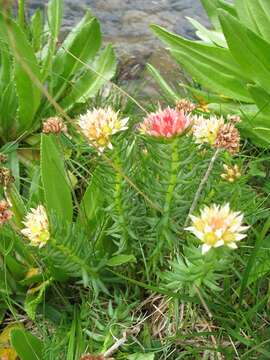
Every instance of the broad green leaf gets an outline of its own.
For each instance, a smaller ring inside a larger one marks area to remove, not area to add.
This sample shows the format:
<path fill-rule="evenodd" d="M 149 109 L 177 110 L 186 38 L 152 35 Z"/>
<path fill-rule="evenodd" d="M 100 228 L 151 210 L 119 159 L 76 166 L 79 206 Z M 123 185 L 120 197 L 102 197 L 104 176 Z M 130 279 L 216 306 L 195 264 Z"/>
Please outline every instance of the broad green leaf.
<path fill-rule="evenodd" d="M 12 205 L 12 210 L 14 214 L 13 218 L 18 228 L 22 228 L 23 227 L 22 222 L 24 217 L 26 213 L 26 209 L 23 201 L 20 194 L 17 189 L 14 183 L 8 188 L 7 189 L 7 195 L 8 199 Z"/>
<path fill-rule="evenodd" d="M 30 27 L 31 31 L 32 39 L 32 43 L 33 47 L 36 52 L 40 50 L 42 44 L 43 22 L 43 14 L 41 10 L 39 9 L 37 9 L 33 15 L 31 19 Z"/>
<path fill-rule="evenodd" d="M 221 8 L 227 11 L 233 15 L 236 16 L 236 11 L 234 5 L 224 1 L 225 0 L 201 0 L 202 4 L 204 7 L 209 17 L 211 22 L 216 30 L 221 30 L 221 26 L 218 17 L 217 9 Z"/>
<path fill-rule="evenodd" d="M 63 59 L 63 71 L 60 76 L 60 86 L 57 87 L 55 96 L 57 100 L 62 96 L 64 89 L 69 85 L 69 81 L 74 74 L 84 66 L 84 63 L 91 63 L 100 47 L 101 43 L 101 36 L 100 27 L 98 22 L 95 18 L 91 18 L 80 30 L 74 38 L 68 49 L 63 44 L 63 49 L 66 53 Z"/>
<path fill-rule="evenodd" d="M 71 223 L 73 210 L 72 205 L 72 196 L 70 188 L 69 180 L 67 176 L 65 167 L 64 156 L 61 152 L 57 136 L 53 135 L 54 134 L 48 135 L 43 134 L 41 140 L 41 175 L 47 209 L 51 215 L 55 214 L 60 221 Z"/>
<path fill-rule="evenodd" d="M 223 96 L 230 97 L 243 102 L 250 102 L 251 98 L 246 88 L 246 76 L 237 63 L 231 55 L 228 49 L 211 46 L 188 40 L 169 32 L 158 26 L 153 25 L 152 28 L 161 40 L 165 42 L 176 59 L 194 78 L 194 80 L 198 82 L 209 90 L 218 93 Z"/>
<path fill-rule="evenodd" d="M 250 29 L 257 33 L 259 33 L 259 30 L 251 12 L 251 9 L 249 5 L 249 0 L 235 0 L 235 6 L 237 13 L 238 19 L 239 17 L 240 22 Z M 257 4 L 257 1 L 259 0 L 251 0 Z"/>
<path fill-rule="evenodd" d="M 246 74 L 256 83 L 270 93 L 270 44 L 265 41 L 265 40 L 243 25 L 240 22 L 230 15 L 223 11 L 219 11 L 220 19 L 226 40 L 227 40 L 228 46 L 233 56 L 242 68 L 242 72 Z"/>
<path fill-rule="evenodd" d="M 79 23 L 72 29 L 64 40 L 61 47 L 59 48 L 55 57 L 54 56 L 53 69 L 53 73 L 56 74 L 60 74 L 63 72 L 64 60 L 66 56 L 66 51 L 63 49 L 70 49 L 71 46 L 78 34 L 82 32 L 82 30 L 86 24 L 88 24 L 93 18 L 93 16 L 91 12 L 87 11 L 85 15 Z M 60 83 L 64 80 L 56 77 L 53 79 L 55 84 Z"/>
<path fill-rule="evenodd" d="M 88 223 L 89 225 L 90 231 L 94 231 L 102 219 L 101 212 L 105 199 L 103 189 L 99 186 L 98 177 L 100 176 L 98 167 L 94 172 L 91 180 L 85 192 L 80 205 L 80 211 L 78 217 L 78 221 L 82 224 Z"/>
<path fill-rule="evenodd" d="M 194 81 L 202 85 L 211 92 L 215 92 L 226 101 L 227 100 L 232 99 L 236 101 L 247 102 L 251 102 L 251 98 L 246 88 L 246 83 L 243 79 L 239 78 L 228 70 L 222 68 L 218 65 L 213 63 L 208 63 L 203 60 L 200 56 L 191 58 L 185 51 L 171 51 L 176 60 L 182 65 L 184 69 L 192 75 Z"/>
<path fill-rule="evenodd" d="M 250 85 L 248 88 L 252 97 L 253 97 L 254 101 L 256 104 L 258 108 L 258 111 L 265 115 L 269 117 L 268 124 L 266 122 L 265 126 L 270 128 L 270 95 L 261 88 L 259 86 Z"/>
<path fill-rule="evenodd" d="M 15 329 L 11 331 L 11 342 L 12 346 L 16 351 L 18 355 L 21 360 L 41 360 L 43 359 L 42 355 L 43 351 L 43 344 L 41 340 L 34 336 L 32 334 L 21 329 Z"/>
<path fill-rule="evenodd" d="M 128 255 L 123 254 L 112 257 L 110 260 L 107 261 L 107 265 L 111 267 L 118 266 L 128 263 L 132 262 L 136 262 L 136 259 L 134 255 Z"/>
<path fill-rule="evenodd" d="M 96 95 L 99 90 L 115 75 L 116 69 L 116 58 L 112 46 L 108 45 L 106 49 L 102 52 L 96 62 L 91 66 L 94 70 L 87 69 L 79 79 L 75 83 L 71 91 L 64 99 L 61 105 L 65 110 L 69 110 L 74 105 L 77 103 L 84 103 L 90 98 Z"/>
<path fill-rule="evenodd" d="M 0 12 L 0 40 L 5 40 L 8 44 L 15 57 L 15 65 L 14 76 L 18 97 L 19 104 L 18 115 L 18 130 L 20 134 L 30 129 L 41 100 L 41 92 L 34 82 L 32 78 L 33 77 L 39 80 L 41 77 L 36 57 L 32 48 L 27 39 L 25 34 L 17 24 L 10 19 L 8 28 L 3 17 Z M 29 73 L 31 73 L 31 77 Z"/>
<path fill-rule="evenodd" d="M 16 137 L 16 122 L 13 120 L 16 118 L 16 114 L 18 105 L 18 101 L 17 97 L 16 90 L 12 81 L 8 82 L 10 83 L 5 83 L 7 88 L 1 93 L 0 102 L 0 136 L 5 140 L 9 140 Z"/>
<path fill-rule="evenodd" d="M 207 43 L 211 44 L 215 44 L 222 47 L 227 48 L 226 40 L 225 40 L 224 36 L 221 31 L 212 31 L 208 29 L 202 25 L 197 21 L 191 18 L 187 17 L 187 18 L 190 22 L 197 30 L 196 35 L 202 40 Z"/>
<path fill-rule="evenodd" d="M 1 59 L 0 64 L 1 64 L 0 69 L 0 85 L 1 93 L 9 83 L 11 79 L 12 73 L 12 69 L 13 61 L 10 54 L 8 46 L 4 43 L 1 42 L 0 59 Z"/>
<path fill-rule="evenodd" d="M 12 255 L 8 254 L 9 255 L 5 255 L 6 263 L 9 270 L 11 274 L 14 278 L 17 281 L 22 279 L 26 272 L 26 267 L 21 264 L 14 256 L 12 253 Z M 3 251 L 3 244 L 1 244 L 1 251 Z"/>
<path fill-rule="evenodd" d="M 259 33 L 264 39 L 270 43 L 270 4 L 269 0 L 247 0 L 247 5 L 250 11 L 250 14 L 255 23 Z"/>
<path fill-rule="evenodd" d="M 174 102 L 178 100 L 180 96 L 172 89 L 166 81 L 160 74 L 156 68 L 150 64 L 147 64 L 147 69 L 148 71 L 154 79 L 159 85 L 161 89 L 162 93 L 162 95 L 171 101 Z"/>
<path fill-rule="evenodd" d="M 11 331 L 15 329 L 22 328 L 22 325 L 18 323 L 17 325 L 16 323 L 7 326 L 4 328 L 0 335 L 0 359 L 9 360 L 16 360 L 17 358 L 17 354 L 15 350 L 10 347 L 10 337 Z"/>

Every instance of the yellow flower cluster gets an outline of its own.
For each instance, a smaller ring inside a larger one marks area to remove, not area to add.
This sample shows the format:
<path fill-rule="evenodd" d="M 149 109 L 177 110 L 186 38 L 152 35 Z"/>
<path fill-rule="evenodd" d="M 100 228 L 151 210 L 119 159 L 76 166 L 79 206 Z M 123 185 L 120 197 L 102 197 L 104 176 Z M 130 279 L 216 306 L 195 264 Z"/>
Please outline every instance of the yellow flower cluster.
<path fill-rule="evenodd" d="M 205 144 L 215 145 L 216 140 L 219 132 L 220 127 L 224 124 L 224 120 L 223 117 L 218 118 L 215 116 L 210 116 L 209 118 L 205 118 L 202 116 L 194 116 L 193 119 L 193 123 L 192 132 L 195 139 L 195 142 L 199 144 Z"/>
<path fill-rule="evenodd" d="M 119 119 L 119 114 L 110 107 L 106 109 L 96 109 L 87 111 L 86 114 L 80 116 L 78 124 L 82 132 L 88 140 L 91 145 L 98 149 L 99 152 L 103 152 L 107 148 L 112 148 L 111 139 L 112 135 L 125 130 L 129 127 L 126 126 L 129 118 Z"/>
<path fill-rule="evenodd" d="M 225 172 L 221 174 L 221 178 L 231 183 L 235 182 L 235 181 L 241 177 L 241 172 L 238 166 L 238 165 L 231 166 L 231 167 L 225 164 L 223 165 L 224 171 Z"/>
<path fill-rule="evenodd" d="M 32 208 L 28 214 L 27 214 L 23 223 L 25 226 L 25 228 L 21 230 L 21 233 L 29 239 L 32 246 L 36 246 L 40 248 L 46 245 L 50 237 L 48 217 L 45 208 L 40 204 L 36 209 Z"/>
<path fill-rule="evenodd" d="M 202 253 L 208 252 L 212 247 L 216 248 L 224 245 L 234 249 L 238 247 L 236 243 L 247 236 L 243 232 L 247 230 L 249 226 L 242 226 L 243 216 L 240 212 L 234 212 L 230 210 L 229 204 L 222 206 L 213 204 L 211 207 L 205 206 L 199 217 L 191 215 L 192 226 L 185 229 L 191 232 L 203 243 L 202 248 Z"/>

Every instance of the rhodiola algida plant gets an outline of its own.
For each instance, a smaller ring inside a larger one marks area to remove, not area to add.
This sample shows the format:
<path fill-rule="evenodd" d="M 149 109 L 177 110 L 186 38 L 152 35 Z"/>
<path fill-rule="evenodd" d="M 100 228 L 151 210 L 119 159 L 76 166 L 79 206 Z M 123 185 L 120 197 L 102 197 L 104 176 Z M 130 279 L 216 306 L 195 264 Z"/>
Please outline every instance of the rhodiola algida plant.
<path fill-rule="evenodd" d="M 167 291 L 181 289 L 189 296 L 193 296 L 196 289 L 202 285 L 214 292 L 219 290 L 221 274 L 230 273 L 228 262 L 234 261 L 233 249 L 237 249 L 240 240 L 247 238 L 248 224 L 254 224 L 260 216 L 255 213 L 248 214 L 248 209 L 258 206 L 260 200 L 241 174 L 244 161 L 239 157 L 240 137 L 235 123 L 213 116 L 206 118 L 196 113 L 193 106 L 180 108 L 180 102 L 177 108 L 158 109 L 154 112 L 148 113 L 138 121 L 108 106 L 103 108 L 91 109 L 66 123 L 59 117 L 52 117 L 43 123 L 39 156 L 32 166 L 25 167 L 23 176 L 29 180 L 23 183 L 13 176 L 3 154 L 0 174 L 2 188 L 1 215 L 1 251 L 6 260 L 7 284 L 10 294 L 21 294 L 28 288 L 25 298 L 20 298 L 27 313 L 31 318 L 35 317 L 36 310 L 44 295 L 57 282 L 75 282 L 91 288 L 97 294 L 101 292 L 109 294 L 110 288 L 118 283 L 118 276 L 123 279 L 133 277 L 133 273 L 145 267 L 152 281 L 157 281 Z M 141 282 L 147 280 L 142 276 Z"/>
<path fill-rule="evenodd" d="M 39 140 L 29 139 L 33 133 L 40 128 L 43 119 L 55 115 L 55 109 L 40 88 L 45 87 L 48 95 L 66 111 L 70 112 L 80 103 L 80 107 L 95 96 L 105 83 L 114 76 L 116 69 L 116 60 L 111 44 L 100 52 L 102 37 L 99 22 L 88 10 L 83 18 L 60 43 L 61 33 L 60 34 L 64 4 L 63 0 L 52 0 L 48 3 L 46 14 L 39 8 L 28 21 L 24 1 L 18 1 L 17 17 L 12 14 L 15 6 L 12 1 L 3 1 L 0 10 L 0 80 L 1 99 L 0 104 L 0 140 L 1 144 L 20 138 L 32 145 Z"/>

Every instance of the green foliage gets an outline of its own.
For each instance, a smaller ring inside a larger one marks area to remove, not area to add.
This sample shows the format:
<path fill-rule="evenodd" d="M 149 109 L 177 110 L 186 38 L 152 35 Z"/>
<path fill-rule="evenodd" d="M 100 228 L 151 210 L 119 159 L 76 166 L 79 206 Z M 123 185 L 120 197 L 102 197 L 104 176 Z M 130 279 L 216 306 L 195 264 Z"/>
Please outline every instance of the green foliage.
<path fill-rule="evenodd" d="M 172 55 L 176 60 L 193 78 L 202 88 L 204 92 L 200 92 L 200 98 L 209 103 L 209 107 L 219 113 L 228 114 L 232 112 L 240 114 L 243 119 L 242 130 L 243 134 L 249 137 L 258 145 L 268 147 L 270 142 L 269 123 L 269 74 L 270 70 L 268 56 L 270 50 L 269 35 L 270 11 L 268 0 L 253 0 L 247 1 L 243 0 L 235 1 L 234 5 L 221 0 L 202 0 L 203 4 L 215 29 L 208 30 L 194 20 L 190 20 L 197 30 L 197 34 L 201 41 L 190 41 L 174 34 L 156 25 L 152 25 L 152 30 L 168 47 Z M 196 98 L 196 88 L 190 90 Z M 263 94 L 262 101 L 259 94 Z"/>
<path fill-rule="evenodd" d="M 70 33 L 60 47 L 58 43 L 63 13 L 63 0 L 51 0 L 48 5 L 48 10 L 46 16 L 38 9 L 28 23 L 24 17 L 23 2 L 20 3 L 19 22 L 15 20 L 3 9 L 0 13 L 0 87 L 2 95 L 0 102 L 0 141 L 8 141 L 21 137 L 25 138 L 40 126 L 44 118 L 55 115 L 56 111 L 45 95 L 41 88 L 46 84 L 49 95 L 55 98 L 65 109 L 70 111 L 79 103 L 84 103 L 95 96 L 105 83 L 114 76 L 116 69 L 116 61 L 113 49 L 110 45 L 98 56 L 101 45 L 101 35 L 99 23 L 89 11 L 84 18 Z M 44 30 L 48 27 L 48 32 Z"/>

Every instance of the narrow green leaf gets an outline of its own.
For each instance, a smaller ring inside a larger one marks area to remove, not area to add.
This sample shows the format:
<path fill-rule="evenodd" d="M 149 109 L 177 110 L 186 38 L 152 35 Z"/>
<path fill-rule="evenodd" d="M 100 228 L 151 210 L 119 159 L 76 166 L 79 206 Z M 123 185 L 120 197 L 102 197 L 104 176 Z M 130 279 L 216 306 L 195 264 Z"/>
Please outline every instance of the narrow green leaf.
<path fill-rule="evenodd" d="M 248 88 L 252 97 L 253 97 L 254 101 L 258 107 L 258 111 L 267 116 L 270 116 L 270 94 L 269 94 L 262 89 L 261 87 L 253 85 L 249 85 Z M 265 125 L 270 127 L 270 117 L 268 121 Z"/>
<path fill-rule="evenodd" d="M 107 261 L 107 265 L 111 267 L 118 266 L 128 263 L 132 262 L 136 262 L 136 259 L 134 255 L 128 255 L 123 254 L 112 257 L 110 260 Z"/>
<path fill-rule="evenodd" d="M 78 216 L 77 221 L 85 227 L 86 223 L 90 231 L 94 233 L 99 225 L 102 223 L 104 216 L 103 206 L 105 199 L 104 192 L 100 186 L 98 179 L 100 175 L 98 167 L 94 172 L 91 180 L 85 192 L 80 205 L 80 210 Z"/>
<path fill-rule="evenodd" d="M 25 0 L 18 0 L 18 22 L 21 28 L 24 28 L 25 24 Z"/>
<path fill-rule="evenodd" d="M 211 46 L 188 40 L 169 32 L 166 30 L 158 26 L 152 25 L 152 28 L 159 38 L 166 43 L 175 58 L 194 78 L 194 80 L 198 82 L 209 90 L 221 94 L 219 95 L 230 97 L 243 102 L 250 102 L 251 98 L 246 88 L 246 83 L 247 79 L 245 74 L 231 55 L 228 49 Z"/>
<path fill-rule="evenodd" d="M 31 31 L 32 39 L 32 43 L 33 47 L 36 52 L 40 50 L 41 48 L 42 43 L 43 23 L 43 14 L 41 10 L 39 9 L 37 9 L 33 15 L 31 19 L 30 27 Z"/>
<path fill-rule="evenodd" d="M 64 222 L 70 223 L 72 220 L 73 207 L 72 209 L 72 196 L 69 181 L 66 173 L 65 166 L 64 157 L 61 151 L 55 135 L 44 135 L 43 133 L 41 140 L 41 175 L 47 209 L 50 214 L 55 214 L 58 218 Z"/>
<path fill-rule="evenodd" d="M 32 71 L 33 76 L 40 80 L 41 78 L 38 64 L 33 50 L 27 39 L 25 34 L 17 24 L 10 19 L 8 27 L 3 17 L 0 13 L 0 39 L 7 42 L 15 57 L 15 68 L 14 75 L 18 97 L 19 102 L 18 119 L 19 122 L 18 127 L 19 134 L 30 129 L 41 100 L 41 93 L 39 89 L 35 84 L 27 72 Z"/>
<path fill-rule="evenodd" d="M 270 43 L 270 4 L 269 0 L 247 0 L 247 5 L 250 11 L 250 14 L 255 23 L 259 33 L 264 39 Z"/>
<path fill-rule="evenodd" d="M 238 19 L 239 17 L 240 22 L 250 29 L 257 33 L 259 33 L 259 30 L 251 12 L 251 8 L 249 6 L 249 1 L 247 0 L 235 0 L 235 6 L 237 13 Z M 251 1 L 255 2 L 257 6 L 257 0 L 253 0 Z"/>
<path fill-rule="evenodd" d="M 268 43 L 262 38 L 239 22 L 238 20 L 225 12 L 220 10 L 219 13 L 221 22 L 225 37 L 232 55 L 241 67 L 243 73 L 248 74 L 249 78 L 259 85 L 265 90 L 270 93 L 270 44 Z"/>
<path fill-rule="evenodd" d="M 162 95 L 164 96 L 171 101 L 174 102 L 178 100 L 180 96 L 172 89 L 166 81 L 161 75 L 155 67 L 150 64 L 147 64 L 147 69 L 148 71 L 154 79 L 159 85 L 162 91 Z"/>

